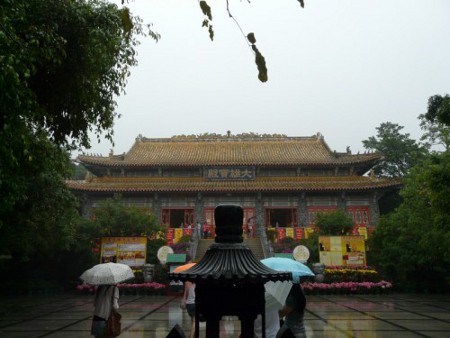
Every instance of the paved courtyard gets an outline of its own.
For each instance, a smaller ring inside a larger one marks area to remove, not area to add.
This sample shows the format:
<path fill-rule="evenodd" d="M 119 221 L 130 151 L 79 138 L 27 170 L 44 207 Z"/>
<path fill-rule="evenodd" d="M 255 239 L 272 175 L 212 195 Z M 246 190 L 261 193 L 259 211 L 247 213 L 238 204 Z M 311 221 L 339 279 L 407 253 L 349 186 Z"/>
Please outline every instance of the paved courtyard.
<path fill-rule="evenodd" d="M 307 311 L 305 317 L 305 324 L 308 337 L 362 337 L 366 338 L 379 337 L 437 337 L 446 338 L 450 337 L 450 296 L 436 295 L 425 295 L 393 294 L 392 295 L 326 296 L 307 296 Z M 42 337 L 61 338 L 90 337 L 90 330 L 93 296 L 85 295 L 59 295 L 55 296 L 24 296 L 0 298 L 0 338 L 23 338 Z M 120 338 L 165 337 L 175 324 L 180 324 L 187 333 L 190 328 L 190 320 L 186 312 L 179 308 L 179 298 L 172 296 L 122 296 L 120 300 L 120 311 L 123 316 L 123 331 Z M 240 324 L 235 317 L 226 317 L 221 321 L 221 337 L 239 337 Z M 204 337 L 204 325 L 199 336 Z"/>

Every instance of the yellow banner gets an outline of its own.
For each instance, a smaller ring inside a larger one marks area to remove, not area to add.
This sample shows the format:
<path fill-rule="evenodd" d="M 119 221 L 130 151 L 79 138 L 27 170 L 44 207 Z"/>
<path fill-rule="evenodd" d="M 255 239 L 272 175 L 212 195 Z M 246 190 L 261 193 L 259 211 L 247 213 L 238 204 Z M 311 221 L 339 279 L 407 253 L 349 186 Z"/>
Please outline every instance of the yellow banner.
<path fill-rule="evenodd" d="M 286 230 L 286 237 L 289 237 L 294 238 L 294 229 L 289 227 L 287 227 Z"/>
<path fill-rule="evenodd" d="M 310 227 L 306 227 L 305 230 L 305 237 L 306 239 L 310 237 L 308 236 L 313 233 L 314 233 L 314 228 Z"/>
<path fill-rule="evenodd" d="M 175 228 L 174 235 L 173 243 L 177 243 L 183 235 L 183 228 Z"/>
<path fill-rule="evenodd" d="M 358 227 L 358 234 L 361 236 L 365 236 L 363 237 L 367 240 L 368 238 L 367 229 L 366 227 Z"/>

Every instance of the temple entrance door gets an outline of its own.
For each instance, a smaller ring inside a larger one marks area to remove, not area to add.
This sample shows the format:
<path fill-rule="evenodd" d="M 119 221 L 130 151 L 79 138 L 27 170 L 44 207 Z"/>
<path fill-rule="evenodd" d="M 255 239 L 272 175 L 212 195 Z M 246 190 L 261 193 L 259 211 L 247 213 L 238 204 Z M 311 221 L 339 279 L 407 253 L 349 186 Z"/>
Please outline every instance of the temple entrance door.
<path fill-rule="evenodd" d="M 275 227 L 278 225 L 278 227 L 298 227 L 298 212 L 296 208 L 267 208 L 265 211 L 266 226 Z"/>
<path fill-rule="evenodd" d="M 204 211 L 204 220 L 202 221 L 208 225 L 213 226 L 215 225 L 214 214 L 214 208 L 205 208 Z"/>
<path fill-rule="evenodd" d="M 184 223 L 185 227 L 189 225 L 191 225 L 191 227 L 194 227 L 195 223 L 194 222 L 194 210 L 192 209 L 184 209 Z"/>
<path fill-rule="evenodd" d="M 193 227 L 195 224 L 194 209 L 162 209 L 161 214 L 161 219 L 163 224 L 171 228 L 175 228 L 186 227 L 190 224 Z"/>

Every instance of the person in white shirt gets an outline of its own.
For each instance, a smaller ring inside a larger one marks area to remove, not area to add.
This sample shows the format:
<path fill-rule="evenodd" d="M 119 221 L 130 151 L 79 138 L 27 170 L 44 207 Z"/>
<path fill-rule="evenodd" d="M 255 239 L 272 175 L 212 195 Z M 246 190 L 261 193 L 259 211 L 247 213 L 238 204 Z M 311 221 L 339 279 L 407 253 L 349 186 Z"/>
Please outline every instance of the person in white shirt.
<path fill-rule="evenodd" d="M 184 293 L 181 302 L 180 306 L 182 309 L 186 309 L 188 313 L 191 318 L 191 329 L 190 333 L 189 338 L 194 338 L 195 336 L 195 283 L 189 282 L 191 281 L 186 281 L 185 284 L 184 289 Z"/>
<path fill-rule="evenodd" d="M 265 311 L 265 338 L 275 338 L 280 328 L 280 322 L 279 318 L 278 309 L 274 308 L 269 308 L 271 309 L 266 308 Z M 262 319 L 261 315 L 258 315 L 254 323 L 254 338 L 262 338 Z"/>
<path fill-rule="evenodd" d="M 91 330 L 91 335 L 93 335 L 97 338 L 107 338 L 108 336 L 106 331 L 107 327 L 106 323 L 111 313 L 112 308 L 117 310 L 119 307 L 118 301 L 119 297 L 119 288 L 115 285 L 101 285 L 97 287 L 94 302 L 94 313 Z"/>

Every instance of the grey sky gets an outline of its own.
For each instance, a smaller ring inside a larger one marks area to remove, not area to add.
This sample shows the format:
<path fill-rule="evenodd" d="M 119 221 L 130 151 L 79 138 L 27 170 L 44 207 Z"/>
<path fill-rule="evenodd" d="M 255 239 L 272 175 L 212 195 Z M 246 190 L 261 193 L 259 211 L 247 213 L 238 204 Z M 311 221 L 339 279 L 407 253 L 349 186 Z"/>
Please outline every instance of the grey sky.
<path fill-rule="evenodd" d="M 210 42 L 207 30 L 201 27 L 203 15 L 196 0 L 136 0 L 129 5 L 133 13 L 138 15 L 163 37 L 157 44 L 148 37 L 139 48 L 139 66 L 132 69 L 125 96 L 118 98 L 118 112 L 123 116 L 115 122 L 115 147 L 104 139 L 99 145 L 94 137 L 91 149 L 85 152 L 107 155 L 112 147 L 116 154 L 128 151 L 139 134 L 149 138 L 166 137 L 182 134 L 225 133 L 229 130 L 234 134 L 245 132 L 266 133 L 281 133 L 290 136 L 310 136 L 320 132 L 332 150 L 343 151 L 350 145 L 352 152 L 363 151 L 362 140 L 376 134 L 375 128 L 383 122 L 389 121 L 402 125 L 413 138 L 419 139 L 421 134 L 417 116 L 425 112 L 428 98 L 433 95 L 450 93 L 450 1 L 382 0 L 305 0 L 305 8 L 301 9 L 297 0 L 229 0 L 231 11 L 245 33 L 255 32 L 257 45 L 267 62 L 269 81 L 263 84 L 258 80 L 254 56 L 234 21 L 228 17 L 225 0 L 208 0 L 213 12 L 214 42 Z"/>

